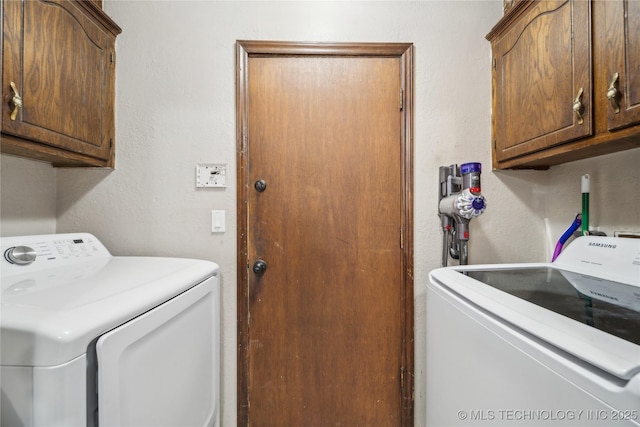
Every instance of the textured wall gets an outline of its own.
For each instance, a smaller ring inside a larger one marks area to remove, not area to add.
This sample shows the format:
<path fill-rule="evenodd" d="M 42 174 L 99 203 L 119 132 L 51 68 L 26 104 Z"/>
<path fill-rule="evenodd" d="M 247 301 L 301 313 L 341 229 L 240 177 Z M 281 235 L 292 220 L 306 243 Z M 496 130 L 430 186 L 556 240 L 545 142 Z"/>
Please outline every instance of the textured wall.
<path fill-rule="evenodd" d="M 56 173 L 50 164 L 22 159 L 14 156 L 2 155 L 0 159 L 0 236 L 9 236 L 56 233 Z"/>
<path fill-rule="evenodd" d="M 581 212 L 582 203 L 581 192 L 581 175 L 590 174 L 590 211 L 589 226 L 613 236 L 616 231 L 625 231 L 640 232 L 640 168 L 640 148 L 612 154 L 598 158 L 584 160 L 552 168 L 548 171 L 547 206 L 546 215 L 553 226 L 561 226 L 560 234 L 569 226 L 575 214 Z"/>
<path fill-rule="evenodd" d="M 33 230 L 20 212 L 36 210 L 37 230 L 50 229 L 57 219 L 57 232 L 88 231 L 97 234 L 116 255 L 162 255 L 195 257 L 213 260 L 221 264 L 223 277 L 223 425 L 236 426 L 236 308 L 235 41 L 239 39 L 300 41 L 413 42 L 415 46 L 415 201 L 416 427 L 424 418 L 424 321 L 425 289 L 428 272 L 440 265 L 440 233 L 437 212 L 438 166 L 471 161 L 483 162 L 483 191 L 489 203 L 487 213 L 471 223 L 470 263 L 545 261 L 550 240 L 555 240 L 580 209 L 580 174 L 592 174 L 592 219 L 604 228 L 638 228 L 639 198 L 633 196 L 639 177 L 640 150 L 555 167 L 548 171 L 490 171 L 490 44 L 483 38 L 502 14 L 502 1 L 307 2 L 137 1 L 105 1 L 105 9 L 124 30 L 117 43 L 117 154 L 115 171 L 66 169 L 54 171 L 39 164 L 27 167 L 33 174 L 17 168 L 2 170 L 2 232 L 17 225 Z M 228 163 L 227 189 L 195 189 L 195 164 L 201 162 Z M 210 234 L 210 209 L 227 210 L 227 233 Z M 21 190 L 4 185 L 6 180 L 21 182 Z M 30 199 L 42 197 L 43 187 L 47 195 L 43 203 L 35 203 Z M 551 237 L 545 235 L 545 218 L 549 219 Z M 7 202 L 15 204 L 14 209 L 4 209 Z M 56 209 L 51 200 L 57 189 Z"/>

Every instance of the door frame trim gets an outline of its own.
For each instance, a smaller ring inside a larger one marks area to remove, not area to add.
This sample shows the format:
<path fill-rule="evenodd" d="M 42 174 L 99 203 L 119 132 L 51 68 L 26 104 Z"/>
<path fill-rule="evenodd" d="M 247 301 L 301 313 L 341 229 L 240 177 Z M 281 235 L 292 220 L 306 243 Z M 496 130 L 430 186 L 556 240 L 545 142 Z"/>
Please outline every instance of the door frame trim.
<path fill-rule="evenodd" d="M 414 273 L 413 178 L 413 43 L 344 43 L 257 41 L 238 40 L 236 44 L 236 107 L 237 215 L 237 426 L 249 426 L 249 308 L 248 209 L 249 188 L 248 163 L 248 120 L 249 116 L 248 81 L 248 65 L 250 56 L 300 55 L 305 56 L 355 56 L 398 57 L 401 61 L 401 86 L 403 90 L 401 138 L 402 149 L 401 170 L 403 187 L 401 206 L 403 217 L 401 242 L 403 255 L 403 328 L 402 371 L 399 376 L 402 402 L 401 425 L 409 427 L 414 425 Z"/>

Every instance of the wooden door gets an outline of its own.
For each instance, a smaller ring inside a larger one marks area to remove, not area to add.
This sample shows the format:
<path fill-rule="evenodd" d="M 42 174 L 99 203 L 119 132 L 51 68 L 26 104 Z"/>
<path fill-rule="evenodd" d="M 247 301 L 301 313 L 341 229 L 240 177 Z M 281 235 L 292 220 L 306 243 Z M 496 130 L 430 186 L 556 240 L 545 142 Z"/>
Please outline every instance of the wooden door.
<path fill-rule="evenodd" d="M 606 89 L 597 94 L 603 101 L 611 93 L 614 102 L 605 101 L 607 112 L 607 129 L 612 130 L 634 125 L 640 123 L 640 2 L 624 0 L 597 2 L 594 6 L 596 11 L 602 14 L 602 19 L 597 22 L 603 25 L 597 28 L 606 39 L 606 44 L 603 55 L 602 67 L 606 70 L 602 78 L 607 85 Z"/>
<path fill-rule="evenodd" d="M 487 37 L 492 41 L 493 59 L 493 74 L 494 164 L 561 144 L 579 138 L 591 135 L 593 131 L 592 108 L 590 9 L 589 1 L 550 0 L 532 4 L 507 33 L 497 38 L 491 34 Z M 581 120 L 572 108 L 576 98 L 581 104 Z"/>
<path fill-rule="evenodd" d="M 412 425 L 413 313 L 412 251 L 412 185 L 410 119 L 411 44 L 349 45 L 238 42 L 238 182 L 239 222 L 238 227 L 239 425 L 264 426 L 389 426 Z M 266 271 L 256 273 L 252 267 L 259 259 L 266 263 Z"/>

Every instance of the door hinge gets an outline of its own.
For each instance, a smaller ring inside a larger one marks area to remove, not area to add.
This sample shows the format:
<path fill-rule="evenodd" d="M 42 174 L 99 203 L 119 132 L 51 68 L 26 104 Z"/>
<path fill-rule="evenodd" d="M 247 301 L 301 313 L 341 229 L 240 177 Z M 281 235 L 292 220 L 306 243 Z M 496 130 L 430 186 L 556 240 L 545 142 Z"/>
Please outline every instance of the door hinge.
<path fill-rule="evenodd" d="M 403 111 L 404 105 L 404 89 L 401 89 L 400 92 L 400 100 L 399 107 L 400 111 Z"/>
<path fill-rule="evenodd" d="M 403 249 L 404 249 L 404 228 L 402 225 L 400 228 L 400 248 Z"/>
<path fill-rule="evenodd" d="M 111 149 L 113 146 L 113 138 L 110 138 L 109 141 L 109 148 Z"/>
<path fill-rule="evenodd" d="M 113 52 L 111 52 L 110 55 L 110 62 L 113 63 L 115 62 L 115 56 Z"/>
<path fill-rule="evenodd" d="M 494 69 L 496 69 L 497 63 L 495 56 L 492 61 L 492 65 Z"/>

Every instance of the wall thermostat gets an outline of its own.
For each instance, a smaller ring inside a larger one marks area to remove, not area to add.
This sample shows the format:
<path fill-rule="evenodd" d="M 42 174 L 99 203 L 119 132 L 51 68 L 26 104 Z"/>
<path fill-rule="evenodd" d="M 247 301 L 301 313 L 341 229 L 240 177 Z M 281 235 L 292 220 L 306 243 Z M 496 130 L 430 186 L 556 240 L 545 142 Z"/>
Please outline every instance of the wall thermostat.
<path fill-rule="evenodd" d="M 226 164 L 197 164 L 196 169 L 196 187 L 200 188 L 211 187 L 226 187 Z"/>

